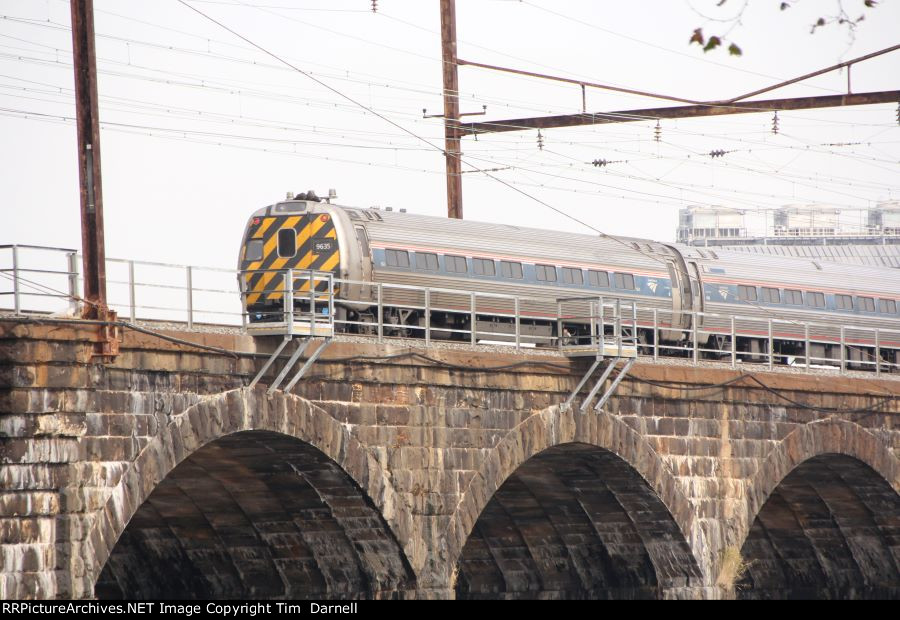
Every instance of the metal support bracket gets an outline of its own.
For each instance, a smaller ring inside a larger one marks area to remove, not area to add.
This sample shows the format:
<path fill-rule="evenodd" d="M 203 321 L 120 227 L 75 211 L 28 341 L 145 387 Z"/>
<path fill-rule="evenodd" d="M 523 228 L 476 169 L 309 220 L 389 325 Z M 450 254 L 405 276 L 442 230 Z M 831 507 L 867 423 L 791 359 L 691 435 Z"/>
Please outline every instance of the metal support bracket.
<path fill-rule="evenodd" d="M 305 350 L 307 349 L 312 339 L 308 339 L 300 343 L 283 368 L 269 387 L 267 391 L 267 395 L 273 394 L 281 384 L 291 369 L 296 363 Z"/>
<path fill-rule="evenodd" d="M 599 411 L 611 396 L 630 369 L 635 361 L 635 358 L 613 357 L 609 362 L 600 376 L 594 384 L 579 409 L 580 413 L 584 413 L 589 407 L 591 402 L 600 390 L 620 361 L 625 360 L 624 365 L 609 387 L 601 397 L 594 409 L 595 411 Z M 569 411 L 577 395 L 594 374 L 603 358 L 597 358 L 579 382 L 577 386 L 569 396 L 559 407 L 562 412 Z"/>
<path fill-rule="evenodd" d="M 559 409 L 563 412 L 568 411 L 577 395 L 587 382 L 594 372 L 602 360 L 598 357 L 587 372 L 582 378 L 576 387 L 566 400 L 562 404 Z"/>
<path fill-rule="evenodd" d="M 331 338 L 326 338 L 321 341 L 321 345 L 314 351 L 284 389 L 285 394 L 291 392 L 294 387 L 303 377 L 309 369 L 317 360 L 331 342 Z"/>
<path fill-rule="evenodd" d="M 635 361 L 635 358 L 630 358 L 616 377 L 594 408 L 595 411 L 599 412 L 607 401 L 612 395 L 621 381 L 627 374 Z M 612 363 L 609 368 L 612 368 L 616 363 Z"/>
<path fill-rule="evenodd" d="M 249 388 L 254 388 L 257 383 L 265 374 L 284 349 L 288 343 L 292 340 L 292 336 L 286 335 L 280 345 L 276 349 L 253 379 L 249 385 Z"/>
<path fill-rule="evenodd" d="M 599 390 L 606 381 L 614 368 L 621 358 L 615 356 L 609 363 L 600 377 L 594 385 L 582 404 L 580 408 L 580 413 L 584 413 Z"/>

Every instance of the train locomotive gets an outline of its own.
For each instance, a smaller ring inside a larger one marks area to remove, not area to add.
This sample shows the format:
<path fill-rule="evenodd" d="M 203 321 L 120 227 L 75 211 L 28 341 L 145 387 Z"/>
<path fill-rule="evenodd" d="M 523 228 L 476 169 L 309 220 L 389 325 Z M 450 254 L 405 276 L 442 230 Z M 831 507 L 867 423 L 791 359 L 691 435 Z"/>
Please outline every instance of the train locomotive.
<path fill-rule="evenodd" d="M 240 284 L 245 311 L 251 322 L 283 320 L 284 270 L 314 270 L 334 275 L 334 313 L 338 330 L 372 334 L 380 312 L 386 335 L 421 337 L 427 321 L 430 338 L 465 339 L 474 325 L 480 340 L 509 341 L 515 329 L 517 338 L 543 347 L 589 333 L 587 313 L 559 321 L 559 299 L 604 298 L 638 306 L 632 334 L 640 345 L 679 355 L 688 348 L 677 346 L 700 335 L 704 358 L 726 357 L 733 348 L 752 361 L 772 356 L 779 363 L 792 363 L 807 350 L 818 363 L 873 370 L 876 357 L 892 372 L 900 360 L 900 270 L 833 263 L 820 260 L 726 252 L 643 239 L 587 235 L 413 214 L 385 209 L 344 207 L 324 201 L 309 192 L 253 212 L 245 230 L 239 256 Z M 485 296 L 503 294 L 529 300 L 527 307 L 517 308 L 520 321 L 513 327 L 512 310 L 501 301 L 470 306 L 462 292 Z M 377 283 L 433 290 L 427 318 L 412 288 L 383 287 L 382 299 L 376 299 Z M 301 309 L 307 297 L 297 293 L 295 303 Z"/>

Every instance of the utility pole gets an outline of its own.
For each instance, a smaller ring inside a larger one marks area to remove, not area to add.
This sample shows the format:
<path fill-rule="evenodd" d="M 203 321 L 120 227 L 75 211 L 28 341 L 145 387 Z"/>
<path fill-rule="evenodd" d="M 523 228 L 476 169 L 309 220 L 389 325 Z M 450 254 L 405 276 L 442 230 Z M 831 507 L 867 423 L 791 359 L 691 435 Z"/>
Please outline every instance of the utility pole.
<path fill-rule="evenodd" d="M 93 0 L 70 0 L 73 44 L 73 61 L 75 76 L 76 115 L 82 232 L 82 241 L 84 296 L 83 318 L 105 321 L 114 321 L 116 317 L 107 307 L 100 148 L 98 100 L 93 13 Z M 101 339 L 94 354 L 108 358 L 117 354 L 117 340 L 115 330 L 108 326 L 101 326 Z"/>
<path fill-rule="evenodd" d="M 459 87 L 457 65 L 456 23 L 455 0 L 440 0 L 443 78 L 443 87 L 447 196 L 448 218 L 463 219 L 460 140 L 459 119 Z"/>

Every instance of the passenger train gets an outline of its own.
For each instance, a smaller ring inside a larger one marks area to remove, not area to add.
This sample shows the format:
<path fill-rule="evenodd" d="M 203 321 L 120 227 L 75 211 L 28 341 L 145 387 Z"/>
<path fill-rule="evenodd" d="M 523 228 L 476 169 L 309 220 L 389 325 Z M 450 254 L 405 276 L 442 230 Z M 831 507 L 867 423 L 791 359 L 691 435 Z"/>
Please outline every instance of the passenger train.
<path fill-rule="evenodd" d="M 345 207 L 322 202 L 311 191 L 254 212 L 245 228 L 239 257 L 240 283 L 245 310 L 251 321 L 282 320 L 284 269 L 310 269 L 331 273 L 338 282 L 334 291 L 336 324 L 346 331 L 372 333 L 379 306 L 389 335 L 423 335 L 426 319 L 431 338 L 466 339 L 474 319 L 479 338 L 509 341 L 515 329 L 523 342 L 553 345 L 589 332 L 589 311 L 558 321 L 559 300 L 598 298 L 638 306 L 634 336 L 641 345 L 678 355 L 689 347 L 678 346 L 700 336 L 704 357 L 726 357 L 733 347 L 750 360 L 763 360 L 771 353 L 777 363 L 792 363 L 809 347 L 810 357 L 819 364 L 846 363 L 849 367 L 873 369 L 876 350 L 886 369 L 897 370 L 900 356 L 900 270 L 832 263 L 819 260 L 735 253 L 640 239 L 589 235 L 412 214 L 385 209 Z M 480 296 L 477 309 L 452 289 L 481 295 L 504 294 L 532 300 L 519 310 L 520 322 L 515 328 L 512 309 L 498 298 L 493 305 Z M 415 307 L 413 290 L 384 286 L 380 307 L 375 283 L 433 288 L 429 316 Z M 307 298 L 297 293 L 294 301 L 301 308 Z"/>

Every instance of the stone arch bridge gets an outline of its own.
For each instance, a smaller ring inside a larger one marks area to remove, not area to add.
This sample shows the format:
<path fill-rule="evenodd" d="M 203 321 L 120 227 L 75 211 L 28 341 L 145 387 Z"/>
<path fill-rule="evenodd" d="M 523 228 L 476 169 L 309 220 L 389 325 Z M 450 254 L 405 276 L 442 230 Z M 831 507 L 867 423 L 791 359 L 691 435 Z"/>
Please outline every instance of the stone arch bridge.
<path fill-rule="evenodd" d="M 95 329 L 79 323 L 0 320 L 0 598 L 234 597 L 241 598 L 855 598 L 900 596 L 900 381 L 883 378 L 740 371 L 643 362 L 635 365 L 602 412 L 561 411 L 560 405 L 585 371 L 585 363 L 545 353 L 334 342 L 292 394 L 246 387 L 263 360 L 252 352 L 272 344 L 237 335 L 182 332 L 168 335 L 239 354 L 197 348 L 126 330 L 118 359 L 109 365 L 91 363 Z"/>

